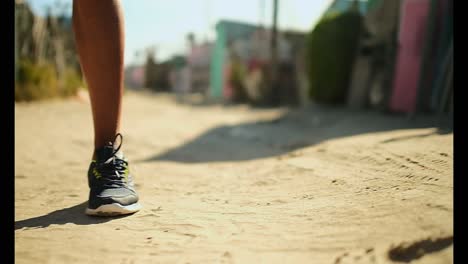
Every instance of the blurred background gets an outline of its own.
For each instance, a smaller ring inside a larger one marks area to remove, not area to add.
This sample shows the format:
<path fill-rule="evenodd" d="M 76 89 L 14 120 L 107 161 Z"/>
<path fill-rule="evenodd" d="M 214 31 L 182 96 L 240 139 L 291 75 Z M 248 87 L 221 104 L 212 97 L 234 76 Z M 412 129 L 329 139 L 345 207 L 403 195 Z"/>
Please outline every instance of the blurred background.
<path fill-rule="evenodd" d="M 421 112 L 444 113 L 453 111 L 453 49 L 452 0 L 313 0 L 260 0 L 224 1 L 202 0 L 181 1 L 144 0 L 138 1 L 122 1 L 125 18 L 126 39 L 125 60 L 125 85 L 127 90 L 149 90 L 159 93 L 172 93 L 182 101 L 197 95 L 203 102 L 244 103 L 259 106 L 302 106 L 311 103 L 343 105 L 353 108 L 372 108 L 385 111 L 409 113 Z M 57 97 L 77 96 L 86 89 L 75 48 L 71 20 L 72 0 L 15 0 L 15 101 L 29 101 Z"/>

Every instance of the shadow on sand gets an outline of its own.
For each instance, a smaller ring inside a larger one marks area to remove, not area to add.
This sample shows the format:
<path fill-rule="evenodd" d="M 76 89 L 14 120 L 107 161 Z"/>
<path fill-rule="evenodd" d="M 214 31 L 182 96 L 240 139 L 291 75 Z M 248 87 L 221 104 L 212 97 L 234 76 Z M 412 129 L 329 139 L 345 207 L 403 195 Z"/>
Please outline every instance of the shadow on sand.
<path fill-rule="evenodd" d="M 15 230 L 23 229 L 38 228 L 45 228 L 51 225 L 62 225 L 70 223 L 78 225 L 87 225 L 98 224 L 110 221 L 116 219 L 121 218 L 126 216 L 110 217 L 96 217 L 88 216 L 84 214 L 88 202 L 83 202 L 83 203 L 70 207 L 54 211 L 45 215 L 18 221 L 15 221 Z"/>
<path fill-rule="evenodd" d="M 266 121 L 241 123 L 236 125 L 229 125 L 216 127 L 202 134 L 196 138 L 177 147 L 162 153 L 158 153 L 139 162 L 172 161 L 186 163 L 218 162 L 227 161 L 242 161 L 281 155 L 298 149 L 314 145 L 327 140 L 358 135 L 360 134 L 382 132 L 403 129 L 434 128 L 434 132 L 426 133 L 410 137 L 423 137 L 435 134 L 450 133 L 452 129 L 449 115 L 442 118 L 431 115 L 423 115 L 410 118 L 404 115 L 389 114 L 373 111 L 354 111 L 344 108 L 314 106 L 306 109 L 291 110 L 279 118 Z M 393 138 L 382 143 L 387 143 L 392 141 L 405 140 L 405 138 Z"/>

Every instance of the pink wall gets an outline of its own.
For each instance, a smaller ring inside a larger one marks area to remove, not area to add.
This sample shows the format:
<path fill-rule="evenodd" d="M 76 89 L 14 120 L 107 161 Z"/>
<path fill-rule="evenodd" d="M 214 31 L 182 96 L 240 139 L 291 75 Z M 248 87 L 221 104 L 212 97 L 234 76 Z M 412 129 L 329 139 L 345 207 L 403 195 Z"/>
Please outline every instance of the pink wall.
<path fill-rule="evenodd" d="M 393 91 L 390 103 L 390 109 L 399 112 L 411 112 L 415 110 L 417 97 L 417 92 L 424 44 L 424 40 L 426 31 L 426 26 L 430 8 L 430 0 L 403 0 L 401 7 L 400 28 L 398 40 L 399 44 L 397 58 Z"/>

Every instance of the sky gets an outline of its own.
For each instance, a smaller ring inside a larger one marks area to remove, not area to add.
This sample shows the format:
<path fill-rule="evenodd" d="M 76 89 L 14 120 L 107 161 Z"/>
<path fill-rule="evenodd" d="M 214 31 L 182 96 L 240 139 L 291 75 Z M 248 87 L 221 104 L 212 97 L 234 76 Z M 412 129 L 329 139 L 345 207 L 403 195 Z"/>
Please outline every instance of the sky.
<path fill-rule="evenodd" d="M 140 64 L 143 60 L 142 51 L 151 46 L 155 47 L 157 60 L 165 60 L 176 54 L 183 54 L 186 49 L 186 36 L 189 32 L 193 32 L 197 41 L 213 41 L 216 37 L 214 27 L 219 20 L 226 19 L 255 24 L 262 23 L 267 26 L 271 26 L 272 22 L 273 6 L 273 0 L 122 0 L 125 23 L 125 65 Z M 279 5 L 278 12 L 278 25 L 280 29 L 292 29 L 304 31 L 310 31 L 320 17 L 333 0 L 278 0 Z M 52 6 L 56 3 L 68 4 L 67 13 L 71 15 L 72 0 L 28 0 L 34 12 L 41 16 L 45 15 L 47 6 Z"/>

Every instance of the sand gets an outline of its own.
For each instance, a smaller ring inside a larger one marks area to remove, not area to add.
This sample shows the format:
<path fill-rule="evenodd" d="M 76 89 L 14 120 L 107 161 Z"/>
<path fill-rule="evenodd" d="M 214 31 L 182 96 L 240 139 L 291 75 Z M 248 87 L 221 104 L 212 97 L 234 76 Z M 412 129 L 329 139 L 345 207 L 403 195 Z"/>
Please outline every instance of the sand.
<path fill-rule="evenodd" d="M 179 104 L 169 95 L 129 92 L 124 97 L 122 132 L 124 136 L 123 147 L 135 177 L 143 209 L 134 215 L 114 218 L 95 218 L 84 215 L 88 192 L 86 175 L 93 145 L 90 107 L 87 101 L 74 99 L 15 104 L 15 263 L 330 263 L 453 263 L 453 132 L 438 129 L 432 117 L 417 117 L 411 120 L 404 116 L 326 107 L 314 105 L 298 109 L 253 109 L 244 105 L 224 107 L 219 105 Z"/>

